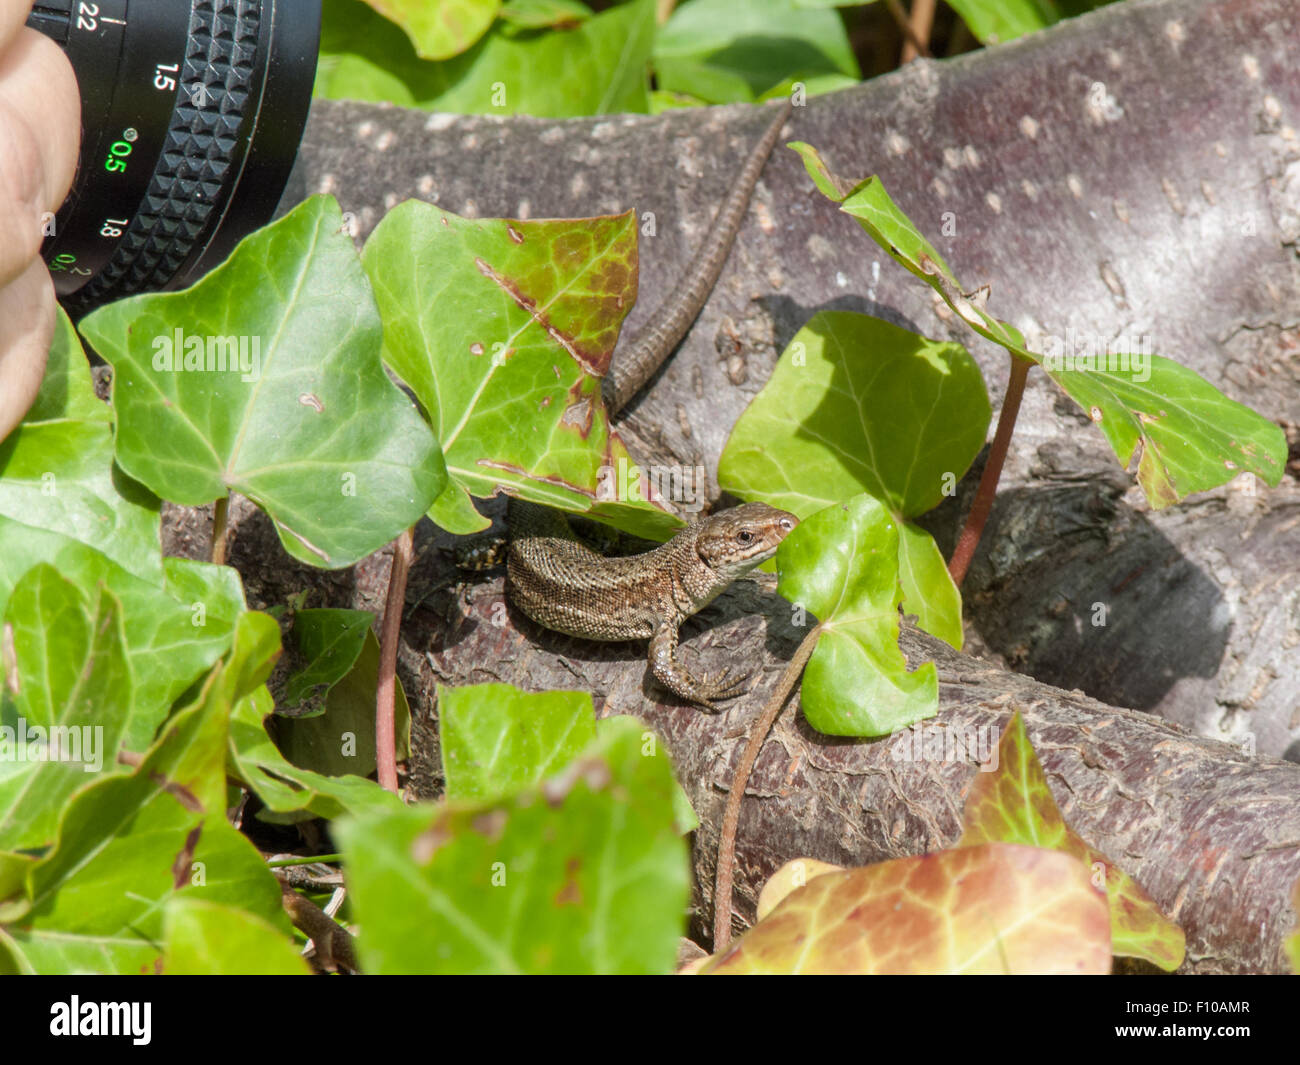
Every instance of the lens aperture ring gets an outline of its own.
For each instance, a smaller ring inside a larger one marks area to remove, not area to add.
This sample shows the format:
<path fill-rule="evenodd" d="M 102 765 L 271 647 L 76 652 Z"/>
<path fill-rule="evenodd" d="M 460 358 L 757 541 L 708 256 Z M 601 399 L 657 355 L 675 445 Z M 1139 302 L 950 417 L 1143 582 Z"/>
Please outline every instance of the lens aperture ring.
<path fill-rule="evenodd" d="M 160 157 L 138 212 L 103 270 L 72 297 L 72 304 L 87 307 L 142 289 L 163 286 L 190 256 L 214 212 L 223 209 L 248 144 L 248 104 L 252 93 L 261 18 L 260 0 L 195 0 L 176 103 Z"/>

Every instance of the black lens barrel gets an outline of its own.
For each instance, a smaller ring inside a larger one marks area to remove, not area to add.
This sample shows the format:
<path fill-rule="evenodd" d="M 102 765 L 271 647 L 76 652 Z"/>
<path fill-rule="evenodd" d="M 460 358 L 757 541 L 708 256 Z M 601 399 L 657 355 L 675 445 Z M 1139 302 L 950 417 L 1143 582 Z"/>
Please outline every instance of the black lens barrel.
<path fill-rule="evenodd" d="M 27 22 L 63 46 L 76 72 L 81 93 L 83 130 L 80 163 L 71 194 L 49 226 L 42 254 L 49 264 L 61 302 L 74 318 L 102 304 L 132 293 L 187 285 L 224 258 L 239 239 L 271 218 L 293 164 L 309 106 L 319 41 L 321 0 L 45 0 L 35 6 Z"/>

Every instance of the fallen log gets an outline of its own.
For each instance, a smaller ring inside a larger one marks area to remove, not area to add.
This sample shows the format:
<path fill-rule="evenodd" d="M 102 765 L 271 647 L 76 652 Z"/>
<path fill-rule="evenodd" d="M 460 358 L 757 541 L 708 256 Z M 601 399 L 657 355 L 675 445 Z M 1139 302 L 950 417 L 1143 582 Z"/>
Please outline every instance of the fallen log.
<path fill-rule="evenodd" d="M 1284 972 L 1281 941 L 1297 924 L 1289 899 L 1300 872 L 1300 766 L 1243 752 L 1144 713 L 1107 706 L 1076 692 L 1061 691 L 956 651 L 909 627 L 900 641 L 911 666 L 933 659 L 941 677 L 938 722 L 948 728 L 1002 729 L 1019 709 L 1064 817 L 1077 832 L 1137 880 L 1188 935 L 1187 972 Z M 734 588 L 683 633 L 705 670 L 752 662 L 761 678 L 754 690 L 717 716 L 673 702 L 645 676 L 644 650 L 636 645 L 596 645 L 540 630 L 512 609 L 501 611 L 501 580 L 445 587 L 407 615 L 402 665 L 412 702 L 428 709 L 413 722 L 414 774 L 417 793 L 439 792 L 436 724 L 432 715 L 434 686 L 506 681 L 532 691 L 572 688 L 594 691 L 599 715 L 635 714 L 661 734 L 702 823 L 694 842 L 696 936 L 707 937 L 719 825 L 734 766 L 751 720 L 804 633 L 790 625 L 785 601 L 752 585 Z M 802 855 L 849 867 L 941 849 L 957 840 L 965 794 L 977 770 L 973 762 L 897 761 L 891 740 L 857 741 L 822 736 L 809 728 L 791 701 L 761 752 L 742 807 L 736 854 L 736 928 L 751 924 L 761 885 L 782 863 Z"/>

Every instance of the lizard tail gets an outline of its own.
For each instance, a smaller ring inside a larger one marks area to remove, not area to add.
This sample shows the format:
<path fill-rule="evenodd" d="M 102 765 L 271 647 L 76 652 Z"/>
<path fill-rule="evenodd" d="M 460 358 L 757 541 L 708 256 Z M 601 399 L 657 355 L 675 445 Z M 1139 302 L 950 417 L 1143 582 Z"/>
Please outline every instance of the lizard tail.
<path fill-rule="evenodd" d="M 702 309 L 728 258 L 754 188 L 780 133 L 792 110 L 792 102 L 787 100 L 751 152 L 688 269 L 663 305 L 651 318 L 651 325 L 635 339 L 626 352 L 619 353 L 603 382 L 602 389 L 607 410 L 613 417 L 640 391 L 675 349 Z"/>

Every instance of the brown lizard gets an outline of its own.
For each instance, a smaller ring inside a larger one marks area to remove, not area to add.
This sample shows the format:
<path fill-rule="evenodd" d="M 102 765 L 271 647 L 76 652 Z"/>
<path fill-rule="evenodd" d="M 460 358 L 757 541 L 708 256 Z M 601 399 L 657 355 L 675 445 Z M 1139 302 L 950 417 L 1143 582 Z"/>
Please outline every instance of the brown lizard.
<path fill-rule="evenodd" d="M 508 586 L 511 601 L 535 622 L 547 628 L 583 638 L 607 641 L 649 639 L 649 665 L 655 677 L 678 696 L 714 709 L 714 700 L 733 697 L 745 690 L 746 678 L 726 671 L 717 677 L 694 678 L 677 658 L 678 629 L 686 619 L 712 602 L 729 584 L 775 554 L 780 542 L 798 523 L 796 516 L 762 503 L 750 503 L 697 520 L 660 547 L 636 556 L 606 558 L 580 544 L 562 514 L 534 504 L 512 499 L 509 509 Z M 652 320 L 654 324 L 630 345 L 626 355 L 619 354 L 602 386 L 611 420 L 663 364 L 702 309 L 728 257 L 754 187 L 791 109 L 788 100 L 754 147 L 687 272 Z"/>
<path fill-rule="evenodd" d="M 511 540 L 507 557 L 510 596 L 515 605 L 537 623 L 549 629 L 589 639 L 611 641 L 649 639 L 649 663 L 654 676 L 670 690 L 685 699 L 715 709 L 714 700 L 733 697 L 744 691 L 747 678 L 725 671 L 717 677 L 694 678 L 677 657 L 679 625 L 713 601 L 728 585 L 774 555 L 781 541 L 798 523 L 796 516 L 763 503 L 747 503 L 694 522 L 663 545 L 642 554 L 623 557 L 603 557 L 579 543 L 562 514 L 537 505 L 513 501 L 510 506 Z"/>

